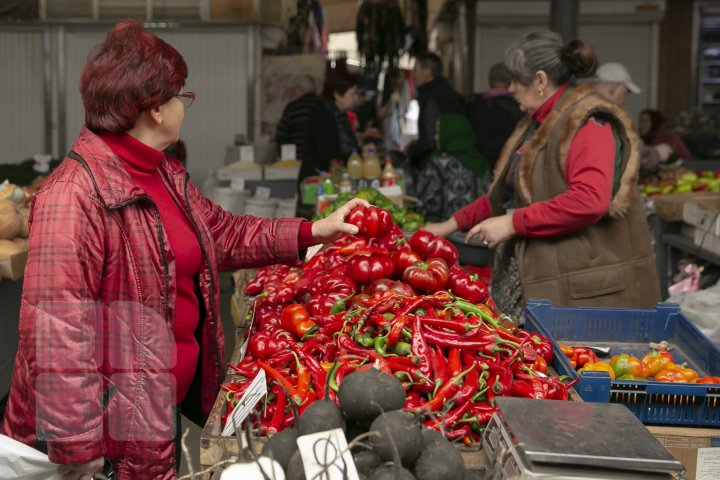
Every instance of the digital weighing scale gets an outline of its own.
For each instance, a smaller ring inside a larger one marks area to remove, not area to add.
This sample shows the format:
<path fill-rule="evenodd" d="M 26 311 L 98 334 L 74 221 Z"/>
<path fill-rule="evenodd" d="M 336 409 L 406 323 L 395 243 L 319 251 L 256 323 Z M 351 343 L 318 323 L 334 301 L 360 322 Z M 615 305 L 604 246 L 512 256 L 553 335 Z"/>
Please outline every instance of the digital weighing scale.
<path fill-rule="evenodd" d="M 499 411 L 492 417 L 483 435 L 483 448 L 491 464 L 485 480 L 523 480 L 545 479 L 568 480 L 621 480 L 672 479 L 672 473 L 683 471 L 683 467 L 623 404 L 589 403 L 504 397 L 495 397 Z"/>

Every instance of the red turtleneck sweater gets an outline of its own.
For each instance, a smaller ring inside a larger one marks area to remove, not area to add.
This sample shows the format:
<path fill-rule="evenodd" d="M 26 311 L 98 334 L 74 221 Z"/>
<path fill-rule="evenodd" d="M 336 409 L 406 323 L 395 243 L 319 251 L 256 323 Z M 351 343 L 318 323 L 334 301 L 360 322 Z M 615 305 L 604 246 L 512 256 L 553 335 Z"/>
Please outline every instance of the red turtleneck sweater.
<path fill-rule="evenodd" d="M 127 134 L 117 135 L 105 133 L 99 135 L 121 160 L 128 172 L 140 187 L 156 204 L 171 251 L 169 262 L 175 262 L 175 283 L 177 287 L 174 324 L 175 345 L 170 372 L 175 377 L 177 392 L 177 404 L 183 400 L 193 379 L 199 354 L 199 346 L 194 335 L 199 322 L 199 304 L 195 292 L 195 277 L 201 266 L 202 254 L 195 229 L 182 207 L 173 199 L 164 185 L 157 170 L 158 165 L 163 161 L 165 154 L 143 143 Z"/>
<path fill-rule="evenodd" d="M 515 209 L 512 215 L 513 224 L 518 236 L 543 237 L 572 233 L 597 222 L 607 213 L 611 202 L 614 176 L 616 145 L 611 125 L 607 123 L 602 124 L 591 118 L 578 131 L 568 149 L 565 174 L 568 185 L 568 190 L 552 199 L 533 203 L 527 207 Z M 461 230 L 466 231 L 492 215 L 488 196 L 484 195 L 457 212 L 453 216 Z M 547 118 L 567 88 L 566 84 L 545 101 L 532 116 L 538 127 Z M 524 145 L 519 148 L 520 154 L 524 149 Z"/>
<path fill-rule="evenodd" d="M 175 261 L 175 283 L 177 288 L 174 324 L 175 347 L 173 354 L 170 373 L 175 376 L 178 404 L 184 399 L 194 376 L 199 355 L 199 346 L 194 335 L 199 322 L 199 302 L 195 292 L 196 282 L 195 277 L 201 267 L 202 255 L 196 232 L 184 209 L 171 196 L 160 178 L 157 168 L 164 158 L 164 153 L 145 144 L 127 134 L 116 135 L 103 132 L 100 136 L 121 160 L 128 172 L 140 187 L 153 201 L 157 206 L 171 252 L 170 262 Z M 307 221 L 302 223 L 299 233 L 299 250 L 305 250 L 315 243 L 312 236 L 312 222 Z"/>

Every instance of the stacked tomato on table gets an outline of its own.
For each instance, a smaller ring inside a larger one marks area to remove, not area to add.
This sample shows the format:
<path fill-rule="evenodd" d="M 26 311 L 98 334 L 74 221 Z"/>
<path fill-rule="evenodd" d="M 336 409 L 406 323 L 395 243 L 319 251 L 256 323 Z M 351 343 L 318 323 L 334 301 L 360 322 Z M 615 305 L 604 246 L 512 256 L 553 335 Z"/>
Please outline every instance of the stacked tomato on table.
<path fill-rule="evenodd" d="M 649 380 L 661 382 L 715 384 L 720 384 L 720 377 L 709 376 L 699 377 L 698 372 L 685 366 L 685 364 L 676 364 L 673 356 L 670 351 L 662 348 L 652 350 L 639 357 L 626 353 L 614 355 L 607 361 L 600 361 L 596 354 L 587 347 L 577 346 L 560 345 L 561 350 L 570 362 L 571 366 L 580 372 L 593 371 L 604 371 L 610 376 L 611 380 L 634 381 L 640 381 Z"/>
<path fill-rule="evenodd" d="M 262 436 L 293 425 L 292 402 L 301 412 L 317 399 L 335 399 L 344 378 L 354 371 L 374 368 L 399 379 L 406 393 L 404 409 L 428 416 L 427 425 L 443 430 L 447 437 L 468 443 L 479 440 L 479 434 L 496 409 L 494 399 L 497 395 L 549 399 L 567 399 L 567 385 L 546 373 L 553 356 L 552 345 L 548 339 L 517 328 L 510 318 L 498 311 L 485 284 L 459 266 L 457 249 L 447 240 L 419 230 L 407 241 L 388 213 L 372 206 L 357 208 L 347 219 L 359 227 L 359 235 L 342 237 L 297 268 L 275 265 L 261 269 L 245 289 L 246 294 L 255 296 L 247 354 L 237 365 L 230 365 L 239 376 L 223 388 L 227 391 L 228 413 L 261 368 L 267 375 L 270 393 L 258 425 Z"/>

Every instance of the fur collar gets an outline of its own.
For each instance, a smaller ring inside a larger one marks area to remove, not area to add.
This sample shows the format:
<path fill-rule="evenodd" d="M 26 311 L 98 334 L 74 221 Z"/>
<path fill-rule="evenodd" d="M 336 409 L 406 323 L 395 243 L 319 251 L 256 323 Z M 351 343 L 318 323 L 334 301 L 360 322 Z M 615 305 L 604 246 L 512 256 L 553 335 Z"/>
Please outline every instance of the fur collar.
<path fill-rule="evenodd" d="M 640 152 L 640 140 L 630 117 L 625 109 L 606 100 L 594 92 L 593 85 L 582 85 L 567 93 L 527 142 L 518 169 L 517 194 L 520 201 L 518 205 L 528 205 L 533 202 L 532 187 L 532 175 L 534 164 L 540 151 L 546 148 L 551 135 L 559 140 L 557 147 L 557 159 L 560 173 L 565 171 L 568 150 L 575 135 L 591 115 L 602 113 L 616 118 L 621 139 L 629 145 L 629 152 L 623 152 L 627 158 L 619 189 L 612 200 L 608 213 L 613 218 L 623 217 L 627 213 L 637 180 Z M 518 149 L 527 129 L 532 121 L 527 115 L 519 124 L 504 146 L 494 170 L 495 181 L 492 188 L 498 188 L 502 177 L 514 152 Z M 555 127 L 563 129 L 555 133 Z M 563 118 L 562 126 L 557 123 Z"/>

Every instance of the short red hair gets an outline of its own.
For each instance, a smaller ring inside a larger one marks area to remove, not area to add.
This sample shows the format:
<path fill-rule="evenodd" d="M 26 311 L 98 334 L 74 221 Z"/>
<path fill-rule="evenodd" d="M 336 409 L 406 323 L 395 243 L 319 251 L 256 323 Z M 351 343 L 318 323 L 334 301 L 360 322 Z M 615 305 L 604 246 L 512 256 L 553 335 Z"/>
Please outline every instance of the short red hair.
<path fill-rule="evenodd" d="M 140 113 L 164 104 L 181 91 L 187 77 L 187 66 L 183 58 L 173 47 L 153 34 L 144 30 L 142 23 L 137 20 L 126 20 L 117 24 L 107 35 L 105 40 L 90 55 L 80 77 L 80 90 L 85 110 L 85 124 L 93 132 L 123 133 L 133 128 Z"/>

